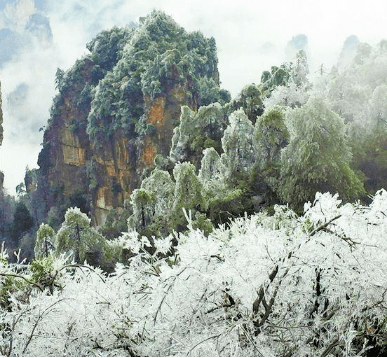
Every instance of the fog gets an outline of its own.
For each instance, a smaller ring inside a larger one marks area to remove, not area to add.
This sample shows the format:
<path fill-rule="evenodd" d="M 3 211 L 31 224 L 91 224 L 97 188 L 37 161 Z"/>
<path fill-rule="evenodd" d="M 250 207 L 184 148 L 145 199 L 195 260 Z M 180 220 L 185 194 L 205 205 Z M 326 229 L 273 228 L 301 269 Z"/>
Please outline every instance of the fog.
<path fill-rule="evenodd" d="M 85 46 L 99 31 L 116 26 L 120 27 L 150 13 L 153 8 L 163 10 L 188 31 L 200 30 L 207 36 L 213 36 L 217 41 L 220 79 L 223 87 L 235 96 L 247 83 L 259 83 L 262 71 L 291 60 L 295 52 L 288 43 L 299 34 L 305 34 L 308 40 L 304 45 L 308 55 L 310 71 L 312 75 L 322 63 L 327 70 L 336 63 L 345 39 L 351 35 L 357 35 L 360 41 L 373 45 L 387 36 L 384 16 L 387 12 L 387 2 L 383 0 L 371 0 L 367 2 L 337 1 L 312 2 L 305 0 L 290 1 L 280 0 L 268 1 L 254 0 L 227 1 L 221 0 L 145 0 L 140 2 L 132 0 L 65 0 L 0 0 L 0 80 L 2 84 L 4 123 L 4 141 L 0 151 L 0 168 L 5 174 L 5 186 L 12 194 L 16 185 L 23 181 L 26 166 L 35 167 L 41 146 L 43 131 L 38 131 L 46 124 L 55 90 L 54 78 L 57 68 L 68 69 L 76 59 L 87 53 Z"/>

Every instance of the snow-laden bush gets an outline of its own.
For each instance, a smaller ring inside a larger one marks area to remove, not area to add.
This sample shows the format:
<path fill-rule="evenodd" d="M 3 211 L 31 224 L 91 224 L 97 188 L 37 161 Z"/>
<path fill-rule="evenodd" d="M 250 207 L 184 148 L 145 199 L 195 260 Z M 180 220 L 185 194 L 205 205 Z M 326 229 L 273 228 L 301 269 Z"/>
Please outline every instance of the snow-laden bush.
<path fill-rule="evenodd" d="M 136 254 L 130 258 L 127 265 L 117 264 L 115 274 L 106 277 L 100 270 L 91 267 L 55 261 L 51 274 L 57 286 L 51 291 L 42 282 L 32 285 L 21 296 L 16 284 L 9 296 L 9 306 L 0 313 L 2 332 L 0 339 L 1 354 L 36 356 L 100 355 L 205 356 L 286 356 L 366 355 L 386 352 L 387 338 L 386 328 L 387 308 L 385 297 L 387 290 L 387 191 L 380 190 L 369 207 L 353 204 L 342 205 L 337 195 L 317 194 L 314 203 L 306 203 L 304 216 L 299 217 L 286 207 L 276 206 L 274 217 L 261 213 L 248 217 L 240 218 L 220 227 L 207 236 L 190 225 L 188 232 L 155 240 L 156 252 L 152 255 L 145 250 L 150 241 L 133 233 L 123 234 L 119 243 Z M 16 281 L 33 282 L 28 269 L 21 273 L 8 265 L 2 264 L 0 270 L 2 283 L 11 277 Z M 175 239 L 178 243 L 173 257 L 166 255 Z"/>

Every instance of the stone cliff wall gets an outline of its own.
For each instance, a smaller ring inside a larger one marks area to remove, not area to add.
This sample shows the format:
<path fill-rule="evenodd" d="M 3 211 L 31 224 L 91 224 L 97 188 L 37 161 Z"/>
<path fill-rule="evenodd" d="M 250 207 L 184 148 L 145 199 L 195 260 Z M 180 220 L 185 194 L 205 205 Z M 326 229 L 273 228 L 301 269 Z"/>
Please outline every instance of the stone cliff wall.
<path fill-rule="evenodd" d="M 111 209 L 121 210 L 132 191 L 139 186 L 144 174 L 148 169 L 153 168 L 155 155 L 159 153 L 164 156 L 168 156 L 174 127 L 179 123 L 181 105 L 188 105 L 195 109 L 195 105 L 188 96 L 187 85 L 176 84 L 154 99 L 144 98 L 144 113 L 146 125 L 153 127 L 150 132 L 135 138 L 122 130 L 117 130 L 111 138 L 92 142 L 91 144 L 84 125 L 74 131 L 74 123 L 78 122 L 82 117 L 85 122 L 89 108 L 80 109 L 77 107 L 78 93 L 74 91 L 65 94 L 62 102 L 44 136 L 44 146 L 41 156 L 40 170 L 45 184 L 39 186 L 45 190 L 47 212 L 53 207 L 63 205 L 67 198 L 73 195 L 82 195 L 87 199 L 94 225 L 102 225 Z M 85 71 L 84 76 L 85 82 L 90 76 Z"/>
<path fill-rule="evenodd" d="M 181 106 L 187 105 L 196 111 L 201 97 L 220 96 L 219 81 L 215 40 L 205 38 L 200 32 L 188 33 L 163 12 L 154 11 L 134 29 L 114 29 L 101 32 L 87 47 L 91 53 L 76 61 L 73 67 L 67 71 L 58 70 L 56 74 L 56 85 L 59 92 L 54 101 L 48 126 L 44 135 L 43 148 L 39 156 L 38 197 L 44 198 L 45 213 L 60 220 L 67 207 L 82 205 L 85 212 L 90 210 L 94 225 L 102 225 L 111 209 L 119 210 L 125 207 L 125 202 L 153 168 L 156 155 L 168 156 L 174 129 L 179 123 Z"/>
<path fill-rule="evenodd" d="M 122 132 L 117 132 L 111 142 L 104 146 L 103 152 L 97 155 L 92 155 L 92 159 L 99 165 L 98 174 L 98 186 L 92 194 L 92 209 L 94 224 L 99 225 L 103 224 L 109 211 L 114 208 L 119 210 L 124 207 L 125 200 L 129 199 L 131 192 L 140 185 L 143 174 L 149 169 L 154 167 L 154 157 L 158 154 L 168 157 L 174 127 L 179 123 L 181 105 L 193 105 L 187 96 L 187 90 L 182 86 L 177 85 L 167 92 L 153 99 L 145 98 L 145 113 L 146 123 L 153 125 L 153 131 L 136 140 L 127 136 Z"/>
<path fill-rule="evenodd" d="M 86 201 L 89 201 L 89 183 L 87 177 L 87 163 L 91 155 L 89 140 L 84 128 L 75 129 L 74 124 L 81 118 L 86 119 L 90 108 L 80 108 L 77 104 L 80 92 L 76 89 L 65 93 L 61 101 L 56 107 L 56 112 L 44 134 L 43 144 L 43 148 L 39 156 L 38 163 L 40 167 L 39 172 L 38 187 L 40 197 L 44 197 L 46 214 L 53 207 L 60 208 L 65 204 L 66 198 L 76 194 L 83 195 Z M 86 81 L 89 75 L 86 71 L 83 75 L 82 80 Z"/>

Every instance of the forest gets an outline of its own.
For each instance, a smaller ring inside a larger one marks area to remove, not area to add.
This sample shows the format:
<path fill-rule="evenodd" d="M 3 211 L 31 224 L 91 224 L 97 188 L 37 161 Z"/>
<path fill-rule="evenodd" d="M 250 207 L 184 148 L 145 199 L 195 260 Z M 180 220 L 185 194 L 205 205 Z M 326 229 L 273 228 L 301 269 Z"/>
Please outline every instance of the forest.
<path fill-rule="evenodd" d="M 56 92 L 46 126 L 37 168 L 26 169 L 25 180 L 17 188 L 17 199 L 0 189 L 0 348 L 0 355 L 11 356 L 387 356 L 387 191 L 387 55 L 387 39 L 372 47 L 351 35 L 345 42 L 336 66 L 310 76 L 306 51 L 296 48 L 293 61 L 274 65 L 260 75 L 260 83 L 247 84 L 234 99 L 221 85 L 215 38 L 207 38 L 200 32 L 188 32 L 162 11 L 154 11 L 134 25 L 102 31 L 86 47 L 88 53 L 67 70 L 56 70 Z"/>

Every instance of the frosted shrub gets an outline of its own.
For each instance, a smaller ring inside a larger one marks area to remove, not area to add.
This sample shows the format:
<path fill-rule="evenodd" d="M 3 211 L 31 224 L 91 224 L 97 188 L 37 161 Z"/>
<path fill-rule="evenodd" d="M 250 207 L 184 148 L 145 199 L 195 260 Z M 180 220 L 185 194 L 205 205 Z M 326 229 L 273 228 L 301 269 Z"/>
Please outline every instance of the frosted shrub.
<path fill-rule="evenodd" d="M 94 228 L 90 227 L 91 219 L 87 217 L 87 215 L 81 212 L 79 208 L 74 207 L 67 210 L 65 216 L 65 220 L 58 232 L 55 238 L 54 244 L 55 250 L 55 255 L 59 255 L 63 253 L 73 252 L 75 261 L 83 262 L 85 260 L 87 252 L 92 252 L 98 250 L 102 252 L 106 244 L 105 239 Z"/>
<path fill-rule="evenodd" d="M 48 255 L 52 250 L 54 246 L 53 245 L 54 238 L 55 236 L 55 232 L 49 225 L 45 224 L 41 224 L 37 232 L 37 236 L 34 249 L 35 255 L 36 258 L 47 257 Z"/>
<path fill-rule="evenodd" d="M 194 228 L 190 214 L 185 215 L 189 223 L 187 232 L 155 240 L 156 253 L 150 254 L 147 250 L 150 241 L 133 231 L 123 234 L 115 245 L 128 248 L 135 255 L 129 258 L 127 265 L 117 264 L 114 274 L 106 276 L 99 270 L 88 266 L 53 262 L 53 270 L 59 286 L 53 292 L 31 285 L 28 293 L 20 296 L 16 287 L 11 293 L 9 309 L 0 311 L 0 325 L 4 328 L 0 340 L 1 354 L 40 356 L 126 355 L 179 356 L 272 356 L 276 355 L 315 356 L 351 356 L 382 354 L 386 352 L 386 313 L 387 272 L 385 264 L 387 260 L 387 191 L 378 191 L 370 207 L 353 204 L 342 205 L 337 195 L 317 193 L 315 201 L 305 205 L 305 214 L 299 217 L 286 207 L 277 206 L 273 218 L 262 213 L 249 217 L 239 218 L 214 230 L 208 235 Z M 0 270 L 3 285 L 5 276 L 13 271 L 9 265 L 1 265 Z M 164 257 L 171 247 L 173 241 L 178 241 L 173 257 Z M 32 281 L 27 269 L 16 275 Z M 17 281 L 27 282 L 19 277 L 13 277 Z"/>

